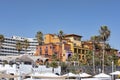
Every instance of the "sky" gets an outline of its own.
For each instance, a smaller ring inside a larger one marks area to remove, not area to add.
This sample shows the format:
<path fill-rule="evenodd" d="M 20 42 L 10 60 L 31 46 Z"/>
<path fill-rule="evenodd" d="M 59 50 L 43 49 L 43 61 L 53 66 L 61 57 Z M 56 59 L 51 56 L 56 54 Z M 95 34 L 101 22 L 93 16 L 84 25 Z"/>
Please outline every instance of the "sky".
<path fill-rule="evenodd" d="M 42 34 L 54 33 L 52 34 L 57 33 L 61 30 L 65 33 L 63 34 L 75 34 L 83 36 L 82 39 L 83 40 L 89 40 L 91 36 L 98 35 L 99 35 L 99 31 L 101 26 L 106 25 L 110 29 L 111 33 L 111 35 L 108 42 L 111 46 L 113 48 L 120 50 L 120 36 L 119 38 L 120 32 L 120 0 L 0 0 L 0 34 L 2 34 L 7 37 L 10 37 L 14 35 L 24 37 L 29 37 L 34 38 L 37 32 L 40 31 L 44 33 Z"/>

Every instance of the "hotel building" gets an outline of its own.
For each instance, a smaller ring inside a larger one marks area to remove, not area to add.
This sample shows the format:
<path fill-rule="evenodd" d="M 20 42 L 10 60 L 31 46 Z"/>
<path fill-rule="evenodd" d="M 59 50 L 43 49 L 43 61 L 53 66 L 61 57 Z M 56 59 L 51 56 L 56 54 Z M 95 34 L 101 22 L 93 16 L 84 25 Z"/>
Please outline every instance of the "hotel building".
<path fill-rule="evenodd" d="M 88 48 L 84 48 L 82 45 L 82 43 L 81 38 L 83 37 L 75 34 L 69 34 L 64 36 L 66 37 L 62 40 L 62 44 L 59 39 L 56 35 L 52 34 L 46 34 L 44 37 L 44 45 L 38 46 L 37 47 L 35 56 L 36 55 L 41 55 L 46 57 L 50 57 L 53 55 L 51 54 L 56 54 L 58 59 L 62 61 L 64 61 L 68 60 L 69 57 L 75 54 L 78 54 L 79 55 L 79 59 L 83 61 L 86 61 L 85 54 L 88 50 Z"/>
<path fill-rule="evenodd" d="M 38 44 L 37 40 L 33 38 L 27 38 L 16 36 L 12 36 L 11 38 L 7 37 L 4 38 L 4 43 L 3 41 L 2 46 L 0 50 L 0 55 L 15 55 L 24 54 L 25 53 L 25 49 L 23 47 L 22 49 L 19 54 L 18 50 L 17 52 L 16 45 L 17 40 L 18 41 L 22 42 L 27 39 L 30 45 L 27 50 L 27 53 L 30 54 L 34 54 L 36 50 L 36 47 Z"/>

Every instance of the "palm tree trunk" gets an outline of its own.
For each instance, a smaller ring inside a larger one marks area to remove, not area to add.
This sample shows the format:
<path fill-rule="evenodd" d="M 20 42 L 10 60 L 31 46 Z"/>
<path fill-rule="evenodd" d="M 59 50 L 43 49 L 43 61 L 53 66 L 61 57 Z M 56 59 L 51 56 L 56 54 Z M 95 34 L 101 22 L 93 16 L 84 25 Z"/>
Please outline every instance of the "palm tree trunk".
<path fill-rule="evenodd" d="M 27 49 L 26 47 L 25 52 L 27 55 Z"/>
<path fill-rule="evenodd" d="M 95 75 L 95 45 L 93 43 L 93 72 Z"/>
<path fill-rule="evenodd" d="M 2 42 L 0 42 L 0 53 L 3 53 L 1 52 L 2 46 Z"/>
<path fill-rule="evenodd" d="M 105 49 L 105 40 L 103 43 L 103 53 L 102 62 L 103 60 L 102 65 L 102 73 L 104 73 L 104 61 Z"/>
<path fill-rule="evenodd" d="M 52 68 L 52 73 L 54 73 L 54 68 Z"/>

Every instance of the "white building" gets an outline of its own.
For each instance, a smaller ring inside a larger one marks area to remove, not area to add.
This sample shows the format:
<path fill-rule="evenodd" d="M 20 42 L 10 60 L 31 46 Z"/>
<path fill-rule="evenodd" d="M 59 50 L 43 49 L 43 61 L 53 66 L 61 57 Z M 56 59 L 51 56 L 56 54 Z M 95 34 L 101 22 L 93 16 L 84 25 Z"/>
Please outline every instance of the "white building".
<path fill-rule="evenodd" d="M 16 43 L 17 41 L 21 41 L 21 42 L 25 40 L 26 38 L 28 40 L 30 45 L 28 49 L 27 48 L 27 53 L 31 54 L 35 53 L 36 49 L 36 45 L 38 45 L 38 43 L 36 39 L 34 38 L 27 38 L 16 36 L 12 36 L 11 38 L 5 37 L 5 39 L 3 43 L 2 44 L 2 48 L 0 50 L 0 55 L 13 55 L 24 54 L 25 53 L 25 49 L 23 48 L 20 52 L 20 54 L 17 50 L 16 47 Z"/>
<path fill-rule="evenodd" d="M 11 66 L 12 65 L 5 64 L 7 65 L 1 65 L 0 63 L 0 80 L 9 80 L 11 79 L 6 77 L 5 74 L 6 75 L 10 75 L 11 74 L 18 77 L 14 77 L 14 79 L 12 79 L 10 80 L 24 80 L 22 79 L 26 77 L 24 76 L 31 76 L 29 74 L 37 72 L 40 73 L 44 73 L 48 72 L 52 73 L 52 67 L 47 68 L 45 65 L 38 66 L 37 68 L 33 67 L 31 66 L 33 65 L 29 65 L 23 64 L 17 65 L 15 64 Z M 53 73 L 57 73 L 60 74 L 61 70 L 61 68 L 59 65 L 58 68 L 55 68 L 55 72 Z M 3 73 L 4 71 L 4 75 L 2 75 Z"/>

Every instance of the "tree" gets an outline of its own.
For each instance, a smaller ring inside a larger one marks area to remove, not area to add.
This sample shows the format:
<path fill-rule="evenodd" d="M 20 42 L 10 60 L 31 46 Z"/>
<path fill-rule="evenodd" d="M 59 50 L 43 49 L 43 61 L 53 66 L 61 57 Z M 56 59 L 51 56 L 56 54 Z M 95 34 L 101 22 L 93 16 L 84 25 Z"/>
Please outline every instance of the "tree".
<path fill-rule="evenodd" d="M 68 65 L 64 62 L 61 62 L 60 67 L 61 65 L 61 72 L 63 75 L 66 71 L 67 73 L 67 69 Z"/>
<path fill-rule="evenodd" d="M 88 52 L 87 50 L 86 56 L 87 64 L 88 66 L 92 66 L 93 62 L 92 64 L 93 60 L 92 61 L 93 56 L 93 51 L 89 50 Z"/>
<path fill-rule="evenodd" d="M 43 37 L 43 33 L 40 31 L 38 31 L 36 35 L 37 40 L 40 46 L 41 44 L 42 46 Z"/>
<path fill-rule="evenodd" d="M 51 57 L 52 59 L 52 61 L 58 61 L 58 60 L 57 56 L 54 52 Z"/>
<path fill-rule="evenodd" d="M 20 51 L 21 51 L 23 47 L 21 42 L 19 41 L 17 41 L 16 44 L 16 48 L 18 51 L 20 55 Z"/>
<path fill-rule="evenodd" d="M 57 68 L 58 67 L 58 63 L 56 61 L 52 61 L 50 64 L 50 66 L 52 67 L 52 71 L 54 74 L 54 68 Z"/>
<path fill-rule="evenodd" d="M 107 26 L 101 26 L 99 31 L 100 35 L 100 38 L 103 43 L 102 50 L 103 48 L 103 55 L 102 60 L 103 58 L 102 62 L 103 60 L 102 65 L 102 70 L 103 68 L 102 72 L 104 72 L 104 60 L 105 48 L 105 44 L 108 39 L 109 39 L 111 31 L 110 33 L 110 31 Z"/>
<path fill-rule="evenodd" d="M 95 44 L 99 42 L 99 36 L 92 36 L 91 39 L 93 46 L 93 52 L 92 50 L 93 54 L 92 56 L 93 60 L 93 72 L 95 75 L 95 51 L 96 47 L 95 49 Z"/>
<path fill-rule="evenodd" d="M 57 68 L 58 66 L 57 60 L 57 56 L 54 52 L 54 55 L 53 53 L 51 57 L 52 59 L 52 63 L 51 61 L 50 66 L 52 67 L 52 71 L 54 74 L 54 68 Z"/>
<path fill-rule="evenodd" d="M 61 30 L 60 30 L 57 36 L 58 36 L 58 37 L 60 41 L 61 51 L 62 53 L 62 41 L 64 38 L 64 32 Z M 61 61 L 61 55 L 63 54 L 59 54 L 59 58 Z"/>
<path fill-rule="evenodd" d="M 27 53 L 27 49 L 30 45 L 28 40 L 26 38 L 23 42 L 23 46 L 25 49 L 26 55 Z"/>
<path fill-rule="evenodd" d="M 58 37 L 61 43 L 62 43 L 62 41 L 64 37 L 64 33 L 61 29 L 58 34 Z"/>
<path fill-rule="evenodd" d="M 74 67 L 76 62 L 79 63 L 79 54 L 75 53 L 77 54 L 73 54 L 71 57 L 71 61 L 75 62 L 74 63 Z"/>
<path fill-rule="evenodd" d="M 4 41 L 4 37 L 1 33 L 0 36 L 0 50 L 1 50 L 2 44 Z M 2 51 L 0 51 L 0 52 L 1 52 Z"/>

